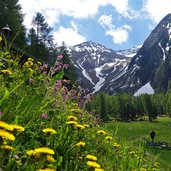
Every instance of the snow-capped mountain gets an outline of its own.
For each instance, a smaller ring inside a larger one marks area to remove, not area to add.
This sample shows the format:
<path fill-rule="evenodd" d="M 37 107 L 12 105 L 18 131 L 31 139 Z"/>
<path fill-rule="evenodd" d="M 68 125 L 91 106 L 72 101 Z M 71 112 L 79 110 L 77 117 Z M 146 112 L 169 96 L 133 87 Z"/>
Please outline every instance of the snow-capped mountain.
<path fill-rule="evenodd" d="M 94 42 L 85 42 L 71 47 L 68 49 L 71 55 L 72 59 L 73 62 L 77 70 L 78 75 L 81 80 L 81 82 L 80 86 L 83 88 L 87 89 L 89 92 L 94 93 L 98 92 L 101 88 L 105 82 L 107 80 L 118 76 L 118 73 L 123 73 L 126 69 L 133 55 L 139 48 L 139 47 L 135 48 L 131 51 L 132 50 L 126 51 L 121 51 L 117 52 L 102 45 Z"/>
<path fill-rule="evenodd" d="M 136 46 L 135 46 L 129 49 L 125 50 L 120 50 L 116 51 L 117 53 L 118 54 L 122 55 L 126 57 L 131 57 L 135 56 L 137 52 L 142 46 L 143 45 L 138 45 Z"/>
<path fill-rule="evenodd" d="M 69 48 L 70 53 L 74 64 L 77 69 L 78 75 L 82 81 L 80 85 L 82 87 L 88 89 L 90 93 L 95 93 L 99 91 L 103 91 L 109 94 L 113 94 L 119 92 L 128 92 L 137 95 L 144 91 L 152 93 L 156 92 L 165 91 L 170 87 L 171 77 L 171 14 L 166 15 L 151 33 L 148 38 L 144 41 L 143 45 L 140 45 L 127 50 L 114 51 L 103 46 L 97 43 L 91 42 L 86 42 Z"/>
<path fill-rule="evenodd" d="M 169 14 L 165 17 L 161 20 L 161 21 L 151 33 L 149 37 L 147 38 L 142 46 L 136 54 L 131 60 L 124 74 L 123 74 L 117 78 L 115 78 L 112 80 L 107 80 L 104 84 L 104 86 L 100 89 L 111 94 L 112 94 L 116 92 L 128 92 L 135 93 L 144 86 L 148 84 L 151 88 L 155 90 L 156 92 L 165 91 L 167 90 L 171 80 L 171 14 Z"/>

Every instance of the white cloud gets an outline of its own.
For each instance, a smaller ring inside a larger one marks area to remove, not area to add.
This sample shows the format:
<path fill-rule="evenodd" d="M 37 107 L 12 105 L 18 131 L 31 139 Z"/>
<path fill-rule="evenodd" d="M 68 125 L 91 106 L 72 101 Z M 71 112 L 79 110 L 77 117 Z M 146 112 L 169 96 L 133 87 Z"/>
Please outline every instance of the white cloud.
<path fill-rule="evenodd" d="M 111 4 L 114 8 L 115 6 L 115 8 L 118 13 L 123 15 L 127 15 L 128 9 L 128 0 L 108 0 L 109 4 Z"/>
<path fill-rule="evenodd" d="M 76 18 L 86 18 L 91 17 L 98 13 L 98 10 L 100 6 L 107 5 L 107 1 L 101 0 L 91 1 L 93 0 L 71 0 L 73 1 L 65 0 L 40 0 L 19 0 L 19 2 L 22 6 L 23 12 L 25 15 L 25 25 L 27 25 L 30 29 L 31 25 L 31 21 L 36 12 L 41 12 L 45 16 L 47 21 L 49 25 L 53 26 L 54 24 L 59 22 L 59 16 L 61 15 L 65 15 L 70 16 Z"/>
<path fill-rule="evenodd" d="M 113 43 L 117 44 L 121 44 L 127 41 L 129 36 L 129 32 L 131 29 L 132 28 L 128 25 L 126 25 L 126 24 L 121 27 L 116 28 L 112 23 L 112 16 L 110 15 L 103 15 L 99 18 L 98 23 L 99 21 L 100 25 L 102 25 L 105 30 L 105 34 L 111 36 L 113 40 Z"/>
<path fill-rule="evenodd" d="M 143 10 L 148 13 L 148 17 L 154 21 L 154 22 L 158 23 L 163 17 L 169 13 L 171 13 L 171 0 L 145 0 L 144 3 L 144 8 Z"/>
<path fill-rule="evenodd" d="M 50 26 L 54 27 L 57 23 L 61 22 L 62 24 L 62 21 L 60 21 L 60 16 L 65 15 L 75 18 L 79 19 L 83 19 L 95 16 L 99 11 L 99 7 L 103 6 L 112 5 L 115 11 L 121 16 L 127 17 L 130 18 L 135 16 L 135 14 L 133 10 L 129 7 L 128 0 L 47 0 L 19 0 L 19 2 L 22 6 L 23 12 L 25 14 L 25 18 L 24 23 L 28 29 L 31 28 L 31 23 L 33 16 L 35 16 L 36 12 L 40 12 L 44 15 L 46 20 Z M 72 25 L 71 23 L 72 28 L 66 28 L 61 26 L 58 30 L 59 31 L 54 32 L 55 39 L 59 44 L 63 41 L 64 41 L 70 45 L 72 44 L 79 43 L 85 41 L 86 38 L 82 35 L 80 35 L 76 26 L 73 22 Z M 128 37 L 128 33 L 129 29 L 126 29 L 123 27 L 116 29 L 114 25 L 112 23 L 112 17 L 111 15 L 109 16 L 104 16 L 104 18 L 101 18 L 100 24 L 105 28 L 107 35 L 111 35 L 113 38 L 114 42 L 120 42 L 127 41 L 122 38 L 123 41 L 119 40 L 118 36 L 116 36 L 115 32 L 121 33 L 121 32 Z M 120 30 L 125 30 L 123 31 Z"/>
<path fill-rule="evenodd" d="M 99 19 L 98 21 L 100 24 L 101 25 L 105 28 L 108 27 L 108 28 L 112 28 L 113 27 L 112 22 L 112 15 L 102 15 Z"/>
<path fill-rule="evenodd" d="M 65 28 L 62 26 L 59 27 L 58 31 L 54 32 L 54 40 L 59 46 L 62 45 L 63 40 L 64 41 L 66 45 L 71 46 L 81 43 L 86 41 L 86 38 L 82 35 L 78 33 L 78 30 L 76 25 L 73 21 L 72 24 L 71 22 L 72 28 Z"/>
<path fill-rule="evenodd" d="M 108 35 L 112 36 L 113 42 L 113 43 L 117 44 L 121 44 L 127 41 L 129 36 L 129 32 L 131 29 L 132 28 L 128 25 L 124 25 L 124 26 L 111 30 L 106 31 L 106 35 Z"/>
<path fill-rule="evenodd" d="M 70 16 L 74 18 L 79 18 L 79 19 L 91 17 L 95 16 L 99 11 L 99 7 L 102 6 L 112 5 L 119 15 L 127 17 L 132 18 L 135 14 L 132 9 L 129 8 L 128 4 L 128 0 L 47 0 L 19 0 L 19 2 L 22 6 L 23 12 L 25 15 L 25 22 L 24 20 L 25 25 L 29 28 L 31 27 L 31 21 L 36 12 L 41 12 L 45 16 L 48 23 L 51 26 L 59 22 L 59 18 L 61 15 L 65 15 Z"/>
<path fill-rule="evenodd" d="M 129 5 L 129 0 L 108 0 L 108 3 L 113 6 L 117 13 L 124 17 L 131 19 L 133 19 L 139 17 L 139 12 L 132 9 Z"/>

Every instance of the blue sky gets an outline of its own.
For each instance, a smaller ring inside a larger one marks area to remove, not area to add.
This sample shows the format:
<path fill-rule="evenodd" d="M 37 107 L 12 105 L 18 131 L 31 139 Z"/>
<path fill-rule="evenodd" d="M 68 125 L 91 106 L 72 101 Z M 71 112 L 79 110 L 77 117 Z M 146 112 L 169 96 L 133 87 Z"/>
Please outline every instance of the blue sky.
<path fill-rule="evenodd" d="M 171 0 L 19 0 L 20 5 L 21 4 L 23 13 L 25 14 L 24 24 L 26 25 L 27 29 L 31 28 L 31 21 L 36 12 L 41 12 L 45 17 L 49 25 L 53 27 L 54 41 L 60 45 L 63 40 L 68 46 L 75 45 L 87 41 L 91 41 L 99 43 L 109 48 L 116 50 L 127 49 L 137 45 L 142 44 L 149 35 L 154 28 L 164 16 L 171 12 Z"/>

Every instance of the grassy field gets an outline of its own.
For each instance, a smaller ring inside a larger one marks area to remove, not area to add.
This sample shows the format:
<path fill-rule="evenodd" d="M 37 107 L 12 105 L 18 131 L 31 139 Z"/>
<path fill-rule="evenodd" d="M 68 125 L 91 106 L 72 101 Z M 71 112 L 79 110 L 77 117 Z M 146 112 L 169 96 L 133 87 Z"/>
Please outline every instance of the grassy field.
<path fill-rule="evenodd" d="M 152 123 L 152 122 L 145 121 L 133 122 L 126 122 L 128 123 L 122 122 L 113 122 L 107 123 L 104 125 L 106 129 L 114 134 L 118 133 L 117 134 L 118 139 L 123 139 L 127 142 L 126 143 L 130 148 L 134 147 L 138 145 L 140 141 L 144 139 L 148 141 L 152 141 L 149 134 L 151 130 L 155 130 L 156 134 L 154 141 L 163 141 L 168 143 L 171 148 L 171 118 L 163 118 L 159 117 L 157 122 Z M 155 159 L 155 157 L 160 164 L 161 169 L 162 167 L 162 171 L 171 171 L 171 150 L 161 149 L 151 147 L 147 147 L 146 152 L 150 154 L 149 156 L 150 156 L 154 159 Z M 116 133 L 116 131 L 118 127 L 118 131 Z"/>

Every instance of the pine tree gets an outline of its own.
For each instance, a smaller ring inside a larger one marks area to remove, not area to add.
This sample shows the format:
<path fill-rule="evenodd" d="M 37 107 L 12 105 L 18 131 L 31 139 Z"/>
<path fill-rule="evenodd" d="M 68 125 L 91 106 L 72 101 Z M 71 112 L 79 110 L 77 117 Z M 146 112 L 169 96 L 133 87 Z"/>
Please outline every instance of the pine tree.
<path fill-rule="evenodd" d="M 33 18 L 32 23 L 34 27 L 34 30 L 36 30 L 36 37 L 35 54 L 36 58 L 39 58 L 47 62 L 50 55 L 50 52 L 49 52 L 53 45 L 53 36 L 51 35 L 52 27 L 48 26 L 47 22 L 45 22 L 45 18 L 42 13 L 40 13 L 38 12 Z"/>
<path fill-rule="evenodd" d="M 0 30 L 8 24 L 12 32 L 12 34 L 8 39 L 9 42 L 13 41 L 13 44 L 18 47 L 24 49 L 26 45 L 26 39 L 25 28 L 23 24 L 24 15 L 22 14 L 21 9 L 21 5 L 18 4 L 18 0 L 0 0 Z"/>
<path fill-rule="evenodd" d="M 36 56 L 36 47 L 35 49 L 36 45 L 36 30 L 35 32 L 34 28 L 32 28 L 29 30 L 28 39 L 29 45 L 30 45 L 28 49 L 28 52 L 34 56 Z"/>
<path fill-rule="evenodd" d="M 108 119 L 107 109 L 106 102 L 105 94 L 103 93 L 102 92 L 99 96 L 100 103 L 99 108 L 99 114 L 101 117 L 103 121 L 107 121 Z"/>

